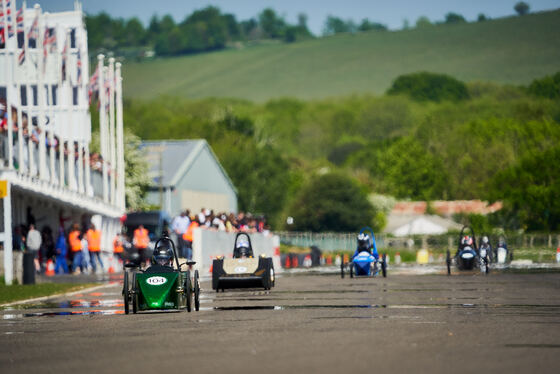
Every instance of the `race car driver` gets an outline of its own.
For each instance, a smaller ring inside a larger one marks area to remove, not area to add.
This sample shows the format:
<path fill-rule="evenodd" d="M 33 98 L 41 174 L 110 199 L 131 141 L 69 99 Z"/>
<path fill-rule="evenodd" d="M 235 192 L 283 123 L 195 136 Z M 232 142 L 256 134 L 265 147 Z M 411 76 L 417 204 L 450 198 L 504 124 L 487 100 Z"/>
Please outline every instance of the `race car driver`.
<path fill-rule="evenodd" d="M 170 271 L 174 268 L 172 266 L 173 256 L 173 252 L 170 246 L 170 243 L 166 240 L 162 240 L 154 251 L 152 257 L 152 265 L 146 270 L 149 272 L 165 272 Z"/>
<path fill-rule="evenodd" d="M 371 238 L 371 242 L 369 235 L 364 233 L 360 233 L 357 238 L 357 248 L 352 258 L 353 260 L 357 256 L 362 252 L 367 252 L 374 256 L 377 261 L 380 258 L 376 246 L 376 242 L 374 237 Z"/>
<path fill-rule="evenodd" d="M 234 258 L 252 258 L 253 256 L 253 252 L 251 247 L 248 241 L 244 240 L 240 240 L 240 241 L 236 243 L 236 246 L 234 250 L 233 257 Z"/>

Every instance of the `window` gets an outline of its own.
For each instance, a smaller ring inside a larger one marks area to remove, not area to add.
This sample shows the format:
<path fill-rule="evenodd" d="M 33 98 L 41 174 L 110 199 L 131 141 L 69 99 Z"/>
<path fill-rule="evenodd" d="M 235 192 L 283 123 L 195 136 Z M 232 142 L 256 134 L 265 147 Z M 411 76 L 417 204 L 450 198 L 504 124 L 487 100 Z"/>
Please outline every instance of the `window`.
<path fill-rule="evenodd" d="M 20 97 L 21 105 L 23 106 L 27 106 L 27 86 L 23 85 L 21 85 L 20 88 Z"/>
<path fill-rule="evenodd" d="M 53 85 L 52 84 L 51 89 L 52 105 L 58 105 L 57 102 L 57 91 L 58 87 L 57 85 Z"/>
<path fill-rule="evenodd" d="M 70 38 L 70 48 L 76 48 L 76 29 L 74 28 L 71 29 Z"/>
<path fill-rule="evenodd" d="M 23 48 L 24 44 L 24 33 L 22 32 L 18 32 L 17 35 L 17 42 L 18 48 Z"/>
<path fill-rule="evenodd" d="M 33 85 L 31 86 L 33 98 L 33 105 L 36 106 L 38 105 L 38 94 L 37 85 Z"/>

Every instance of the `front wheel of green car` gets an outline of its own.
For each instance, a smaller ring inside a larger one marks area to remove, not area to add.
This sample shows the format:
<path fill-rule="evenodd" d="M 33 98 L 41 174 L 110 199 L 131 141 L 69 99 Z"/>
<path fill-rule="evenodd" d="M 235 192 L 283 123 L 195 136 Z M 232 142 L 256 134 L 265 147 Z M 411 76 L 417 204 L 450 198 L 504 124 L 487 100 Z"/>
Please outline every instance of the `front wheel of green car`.
<path fill-rule="evenodd" d="M 124 313 L 128 315 L 129 313 L 129 296 L 128 273 L 126 270 L 124 274 L 123 285 L 123 291 L 122 291 L 124 303 Z"/>
<path fill-rule="evenodd" d="M 187 271 L 184 287 L 184 294 L 186 298 L 186 308 L 188 312 L 191 312 L 192 310 L 193 288 L 190 274 L 190 271 Z"/>
<path fill-rule="evenodd" d="M 199 274 L 198 270 L 195 270 L 194 277 L 194 300 L 195 310 L 199 312 L 200 304 L 200 287 Z"/>

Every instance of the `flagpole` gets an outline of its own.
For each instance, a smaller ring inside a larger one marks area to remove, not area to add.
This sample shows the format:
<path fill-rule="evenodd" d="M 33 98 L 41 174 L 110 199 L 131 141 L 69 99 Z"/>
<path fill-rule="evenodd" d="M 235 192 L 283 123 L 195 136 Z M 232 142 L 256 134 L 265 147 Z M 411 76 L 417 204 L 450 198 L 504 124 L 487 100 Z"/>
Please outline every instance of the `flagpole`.
<path fill-rule="evenodd" d="M 21 82 L 24 82 L 23 76 L 27 74 L 24 68 L 22 73 L 22 68 L 19 62 L 19 53 L 17 53 L 18 45 L 18 38 L 19 34 L 17 18 L 17 12 L 15 19 L 16 25 L 15 29 L 16 33 L 16 50 L 17 56 L 14 60 L 18 59 L 18 72 L 19 78 L 16 82 L 16 90 L 19 106 L 17 121 L 18 125 L 17 127 L 18 151 L 18 169 L 20 173 L 24 173 L 26 169 L 24 161 L 23 136 L 23 102 L 21 92 Z M 25 10 L 25 0 L 21 8 L 21 14 L 23 27 L 22 29 L 23 43 L 22 48 L 25 48 L 25 20 L 24 16 Z M 14 0 L 14 7 L 16 5 Z"/>
<path fill-rule="evenodd" d="M 121 63 L 117 62 L 116 65 L 116 103 L 117 147 L 117 174 L 118 178 L 117 180 L 118 184 L 117 189 L 119 194 L 118 205 L 121 209 L 125 210 L 125 193 L 124 152 L 123 119 L 122 92 Z"/>
<path fill-rule="evenodd" d="M 8 168 L 13 168 L 13 126 L 11 106 L 10 101 L 12 97 L 10 94 L 12 83 L 12 75 L 9 56 L 10 56 L 9 48 L 10 42 L 8 16 L 8 9 L 6 0 L 1 0 L 3 17 L 2 18 L 4 38 L 4 64 L 6 79 L 6 108 L 5 108 L 7 116 L 7 134 L 8 146 L 7 148 Z"/>
<path fill-rule="evenodd" d="M 36 77 L 36 73 L 32 78 L 30 75 L 30 70 L 34 68 L 27 69 L 30 65 L 31 55 L 28 44 L 29 40 L 24 40 L 25 52 L 26 50 L 25 60 L 24 64 L 27 65 L 26 69 L 26 83 L 27 114 L 27 129 L 28 135 L 27 142 L 28 160 L 29 176 L 36 176 L 37 172 L 34 160 L 34 147 L 32 139 L 32 118 L 31 111 L 33 106 L 35 106 L 35 98 L 32 91 L 32 83 Z M 38 13 L 35 10 L 35 17 L 31 26 L 30 32 L 33 33 L 34 23 Z M 35 47 L 37 47 L 37 37 L 35 37 Z"/>
<path fill-rule="evenodd" d="M 45 133 L 46 129 L 45 122 L 45 109 L 44 74 L 44 63 L 43 56 L 44 50 L 41 50 L 42 53 L 39 52 L 39 48 L 37 48 L 38 66 L 37 82 L 38 98 L 39 109 L 38 118 L 39 140 L 38 148 L 39 156 L 39 175 L 40 179 L 46 179 L 46 168 L 45 159 L 46 154 L 45 139 L 46 141 Z M 44 17 L 41 23 L 41 16 L 39 19 L 38 47 L 44 49 L 44 28 L 45 22 Z M 35 3 L 35 7 L 37 15 L 41 15 L 41 9 L 39 5 Z"/>
<path fill-rule="evenodd" d="M 68 90 L 68 122 L 69 126 L 67 127 L 68 133 L 68 187 L 73 190 L 76 190 L 75 168 L 76 164 L 74 143 L 75 139 L 74 133 L 75 133 L 73 117 L 73 91 L 69 71 L 69 66 L 68 59 L 71 30 L 69 29 L 65 29 L 65 35 L 66 37 L 65 42 L 66 54 L 65 71 L 66 83 Z"/>
<path fill-rule="evenodd" d="M 98 56 L 98 71 L 99 77 L 98 92 L 100 105 L 99 112 L 100 120 L 99 118 L 100 136 L 100 144 L 102 160 L 102 167 L 103 189 L 103 201 L 108 202 L 107 164 L 105 144 L 106 133 L 105 120 L 105 100 L 104 77 L 104 69 L 103 65 L 104 55 L 100 54 Z"/>
<path fill-rule="evenodd" d="M 110 154 L 111 176 L 111 202 L 114 206 L 116 203 L 116 179 L 115 181 L 116 173 L 116 160 L 115 137 L 115 98 L 114 79 L 115 81 L 114 66 L 115 60 L 112 56 L 109 60 L 109 112 L 110 134 Z"/>

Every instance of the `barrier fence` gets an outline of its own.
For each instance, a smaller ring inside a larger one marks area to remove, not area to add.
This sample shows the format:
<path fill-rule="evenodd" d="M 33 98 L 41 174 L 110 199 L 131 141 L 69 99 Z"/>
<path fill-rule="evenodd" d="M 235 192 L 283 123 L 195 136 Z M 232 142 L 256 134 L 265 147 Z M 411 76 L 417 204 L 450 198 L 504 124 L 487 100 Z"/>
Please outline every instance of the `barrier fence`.
<path fill-rule="evenodd" d="M 356 233 L 324 233 L 302 232 L 277 232 L 281 245 L 300 247 L 307 247 L 316 246 L 324 252 L 347 251 L 354 251 L 356 247 Z M 422 249 L 435 250 L 442 250 L 453 249 L 457 247 L 459 238 L 459 234 L 429 235 L 424 235 L 405 237 L 393 237 L 386 234 L 380 234 L 375 236 L 378 249 L 414 250 Z M 532 249 L 547 248 L 554 249 L 560 247 L 560 233 L 553 233 L 549 234 L 507 234 L 503 236 L 509 248 L 516 249 Z M 490 242 L 494 248 L 497 245 L 500 235 L 488 235 Z M 481 241 L 482 236 L 476 236 L 477 243 Z"/>

